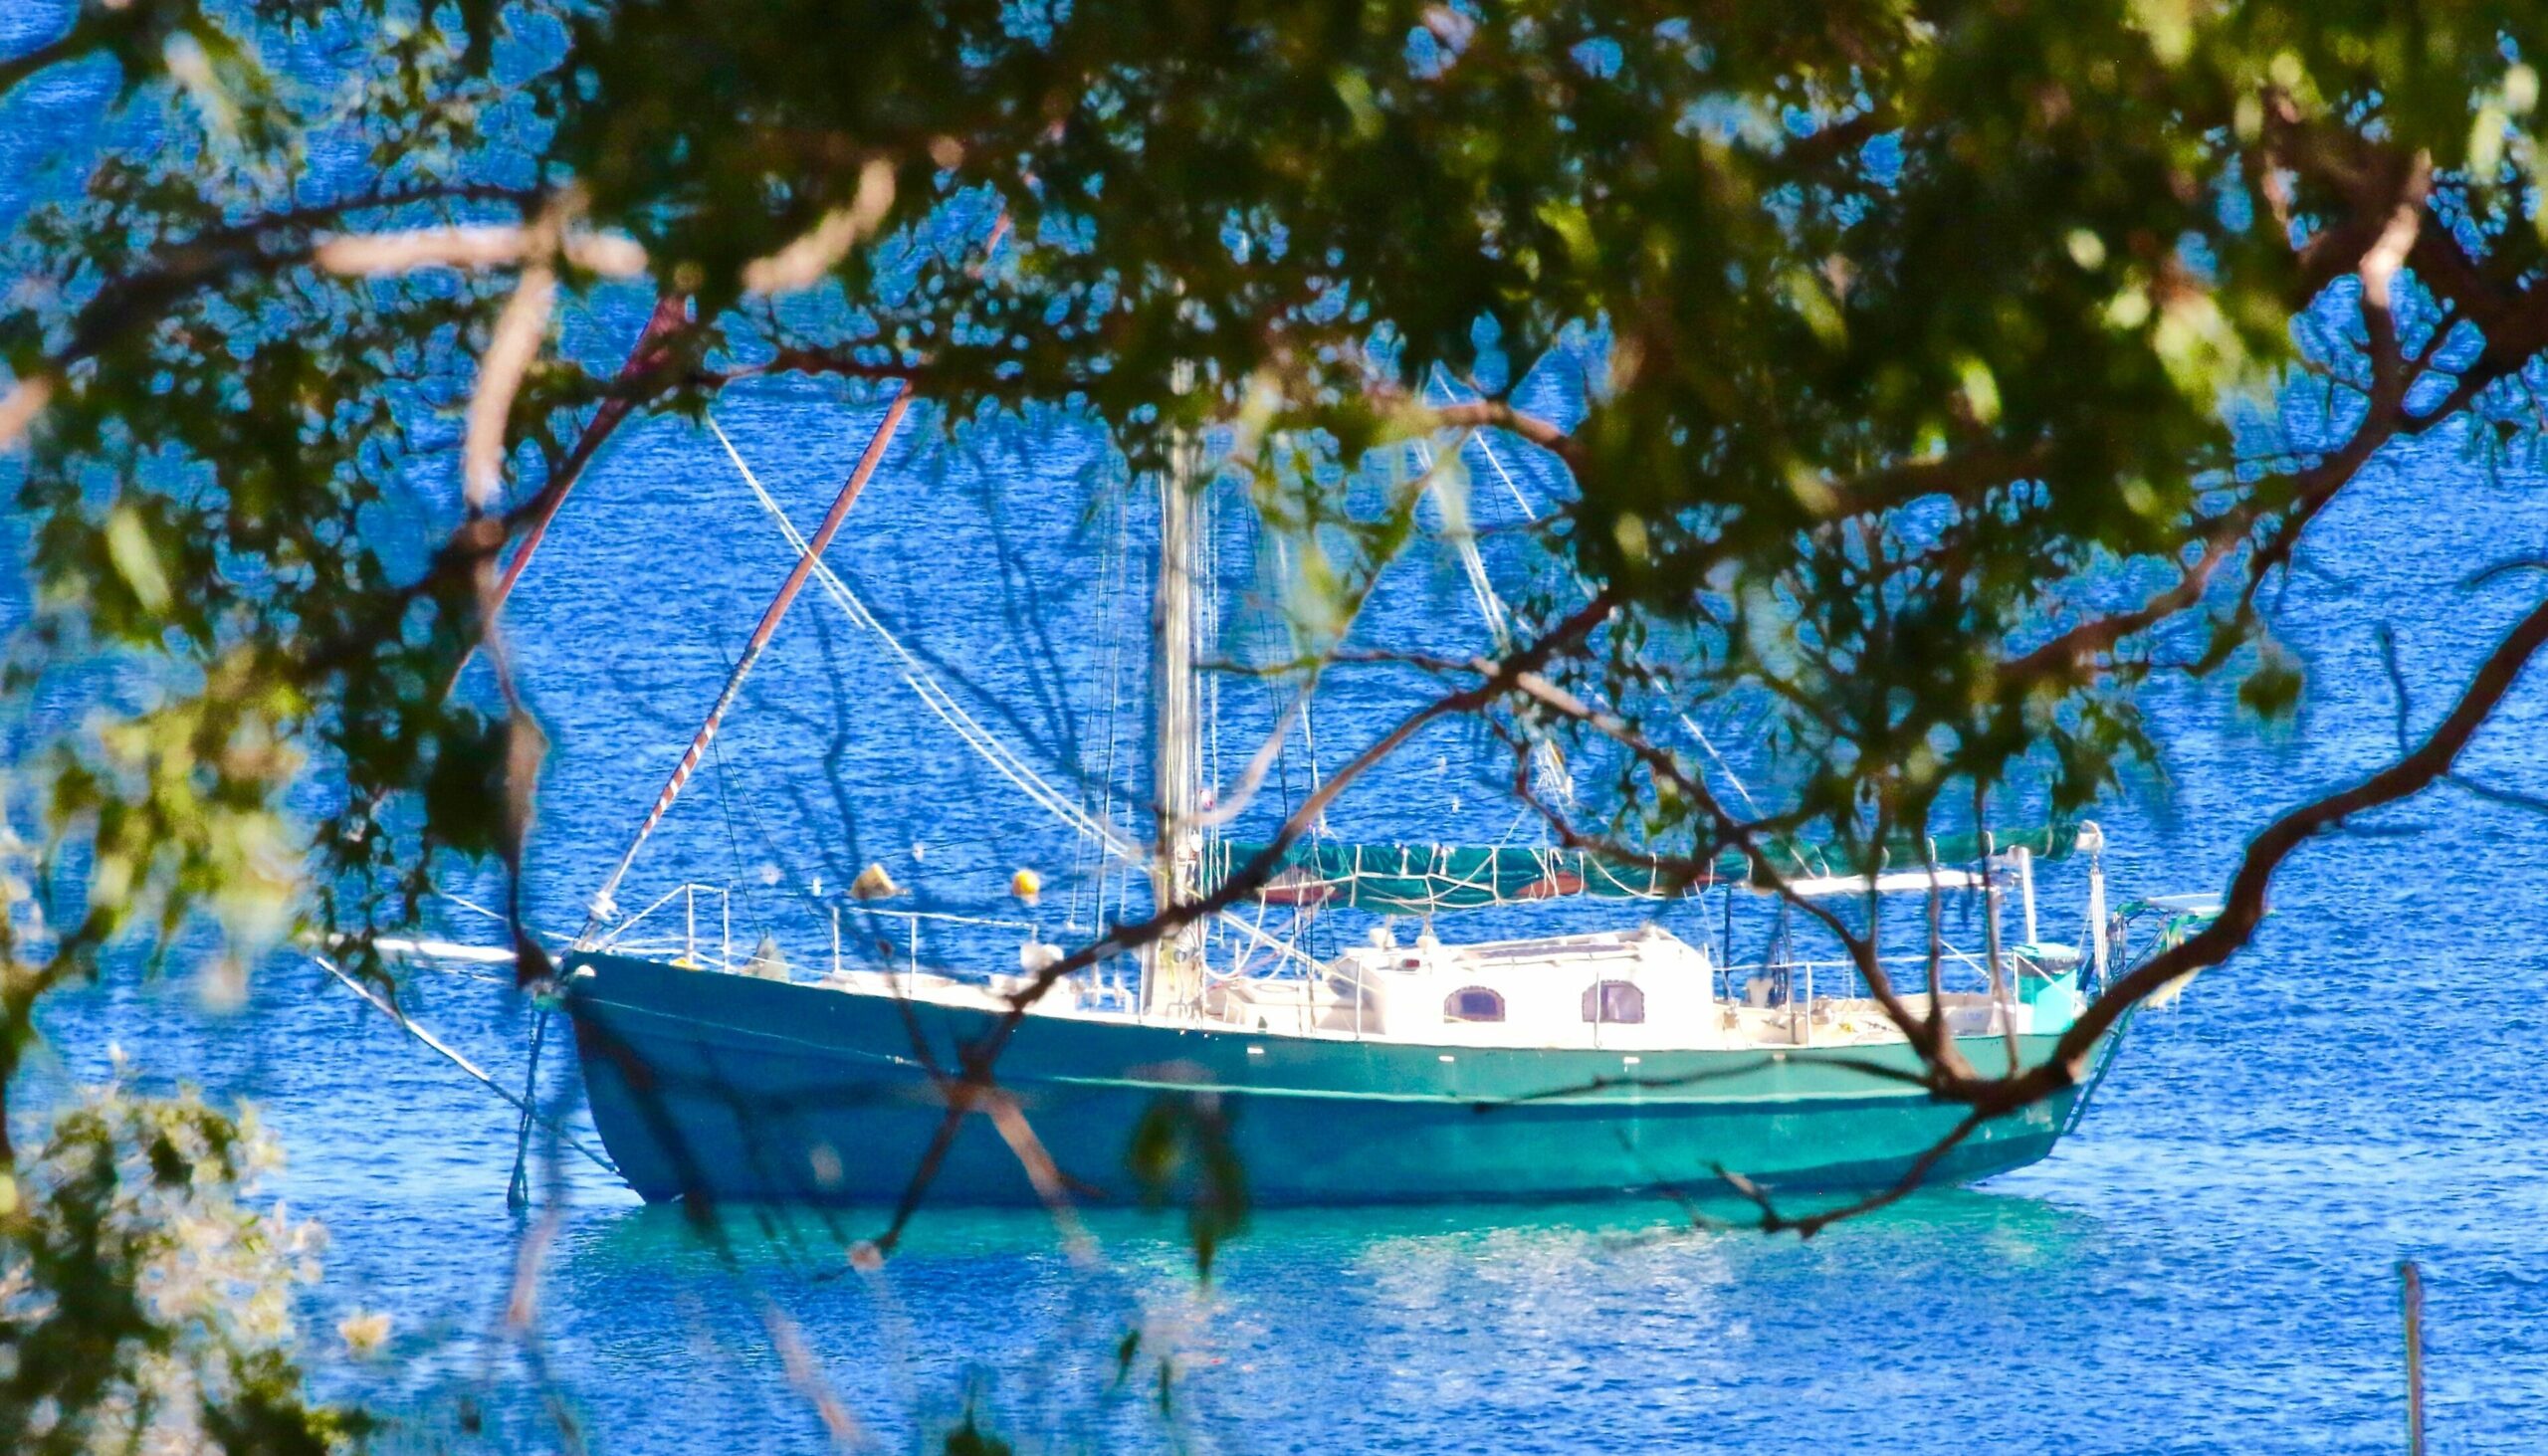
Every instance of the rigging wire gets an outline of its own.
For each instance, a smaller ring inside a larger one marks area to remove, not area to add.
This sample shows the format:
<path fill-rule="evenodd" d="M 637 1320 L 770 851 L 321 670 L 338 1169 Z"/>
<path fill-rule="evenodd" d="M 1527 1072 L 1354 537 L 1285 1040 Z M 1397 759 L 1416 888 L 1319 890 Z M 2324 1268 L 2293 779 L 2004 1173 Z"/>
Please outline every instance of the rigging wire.
<path fill-rule="evenodd" d="M 1419 440 L 1415 447 L 1419 471 L 1443 518 L 1444 533 L 1451 538 L 1474 599 L 1489 628 L 1498 654 L 1510 653 L 1513 641 L 1509 612 L 1493 587 L 1474 533 L 1463 513 L 1455 513 L 1441 484 L 1430 479 L 1436 462 L 1429 443 Z M 1573 776 L 1556 744 L 1544 736 L 1534 736 L 1531 748 L 1532 770 L 1542 789 L 1563 804 L 1573 804 L 1577 796 Z"/>
<path fill-rule="evenodd" d="M 587 934 L 614 910 L 614 896 L 650 836 L 677 799 L 742 689 L 743 681 L 794 602 L 811 567 L 815 565 L 885 456 L 909 408 L 913 395 L 907 382 L 898 389 L 850 477 L 833 499 L 800 562 L 792 567 L 768 605 L 712 709 L 622 856 L 591 901 L 585 929 Z"/>
<path fill-rule="evenodd" d="M 1130 492 L 1112 495 L 1113 529 L 1107 539 L 1108 560 L 1101 565 L 1112 565 L 1111 586 L 1101 570 L 1102 599 L 1106 625 L 1105 714 L 1106 745 L 1100 780 L 1102 817 L 1109 825 L 1121 824 L 1130 838 L 1135 810 L 1130 794 L 1125 796 L 1119 821 L 1117 788 L 1122 762 L 1122 721 L 1128 671 L 1127 603 L 1131 601 L 1131 526 Z M 1094 929 L 1101 934 L 1108 928 L 1107 905 L 1111 889 L 1117 917 L 1127 916 L 1134 870 L 1130 860 L 1100 853 L 1096 869 L 1097 891 Z M 1119 971 L 1114 983 L 1117 993 L 1129 993 L 1130 987 Z"/>
<path fill-rule="evenodd" d="M 706 421 L 759 504 L 797 553 L 810 562 L 812 575 L 855 625 L 875 636 L 901 665 L 903 681 L 952 731 L 1035 802 L 1074 828 L 1123 854 L 1139 857 L 1144 851 L 1112 826 L 1095 818 L 1077 801 L 1053 786 L 977 721 L 939 683 L 923 661 L 894 635 L 827 563 L 811 553 L 807 540 L 744 463 L 736 448 L 712 417 Z"/>
<path fill-rule="evenodd" d="M 1315 798 L 1324 791 L 1313 720 L 1313 695 L 1305 693 L 1300 699 L 1299 712 L 1304 756 L 1311 796 Z M 1278 535 L 1273 538 L 1278 579 L 1288 580 L 1292 569 L 1286 541 Z M 1324 807 L 1310 831 L 1315 838 L 1329 837 L 1331 833 Z"/>
<path fill-rule="evenodd" d="M 707 422 L 762 509 L 810 567 L 810 574 L 855 624 L 875 635 L 902 664 L 904 681 L 959 738 L 1041 806 L 1132 865 L 1148 865 L 1148 851 L 1110 824 L 1094 818 L 1075 800 L 1059 792 L 985 728 L 938 683 L 926 664 L 877 619 L 850 587 L 818 555 L 743 459 L 712 417 Z M 1264 942 L 1271 940 L 1225 910 L 1214 920 Z M 1292 945 L 1268 943 L 1275 953 L 1308 961 L 1308 957 Z"/>
<path fill-rule="evenodd" d="M 1065 925 L 1067 930 L 1081 930 L 1080 911 L 1083 897 L 1090 893 L 1092 873 L 1099 879 L 1093 888 L 1096 901 L 1094 924 L 1103 924 L 1105 864 L 1084 837 L 1076 841 Z M 1112 532 L 1099 530 L 1096 586 L 1099 600 L 1111 603 L 1114 556 Z M 1111 786 L 1104 770 L 1095 776 L 1101 817 L 1111 821 Z M 1103 740 L 1110 751 L 1112 746 L 1113 714 L 1110 703 L 1095 707 L 1104 730 Z M 1107 612 L 1101 642 L 1110 636 L 1115 613 Z M 1100 753 L 1100 764 L 1111 766 L 1111 751 Z M 1088 735 L 1074 735 L 1074 741 L 1085 742 Z M 1105 658 L 1105 648 L 1101 646 L 1100 659 Z M 1101 686 L 1106 675 L 1100 674 Z"/>
<path fill-rule="evenodd" d="M 1675 709 L 1675 716 L 1682 728 L 1693 737 L 1726 780 L 1731 784 L 1754 816 L 1758 817 L 1764 812 L 1742 777 L 1688 713 Z M 1502 480 L 1526 520 L 1536 522 L 1542 515 L 1525 497 L 1513 473 L 1508 470 L 1484 432 L 1475 432 L 1470 437 Z M 1446 397 L 1456 402 L 1457 398 L 1440 366 L 1436 364 L 1427 381 L 1428 388 L 1439 383 Z M 1578 577 L 1579 586 L 1587 585 Z"/>
<path fill-rule="evenodd" d="M 727 831 L 734 884 L 741 885 L 747 883 L 740 851 L 740 837 L 736 828 L 730 786 L 731 776 L 724 761 L 722 743 L 711 742 L 721 815 Z M 767 936 L 766 925 L 760 919 L 759 907 L 747 896 L 746 904 L 756 947 L 759 940 Z"/>

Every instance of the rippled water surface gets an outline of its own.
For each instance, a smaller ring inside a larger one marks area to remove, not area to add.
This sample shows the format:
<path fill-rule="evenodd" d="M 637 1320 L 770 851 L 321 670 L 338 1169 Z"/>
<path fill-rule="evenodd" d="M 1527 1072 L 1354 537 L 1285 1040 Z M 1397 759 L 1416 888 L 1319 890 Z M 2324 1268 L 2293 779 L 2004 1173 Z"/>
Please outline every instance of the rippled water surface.
<path fill-rule="evenodd" d="M 600 1450 L 822 1449 L 828 1437 L 771 1336 L 775 1311 L 858 1426 L 890 1448 L 917 1444 L 965 1404 L 1028 1446 L 1214 1450 L 2381 1450 L 2403 1441 L 2398 1260 L 2427 1269 L 2435 1450 L 2535 1450 L 2548 1423 L 2548 1304 L 2539 1249 L 2548 1210 L 2539 1061 L 2548 822 L 2449 789 L 2309 847 L 2287 865 L 2257 944 L 2135 1028 L 2089 1119 L 2049 1161 L 1975 1189 L 1929 1196 L 1807 1243 L 1678 1229 L 1670 1205 L 1257 1216 L 1201 1287 L 1173 1218 L 1094 1213 L 1095 1258 L 1075 1262 L 1039 1216 L 930 1213 L 882 1276 L 847 1270 L 840 1249 L 875 1218 L 732 1220 L 721 1253 L 573 1159 L 545 1165 L 534 1347 L 501 1336 L 526 1229 L 504 1209 L 515 1128 L 500 1103 L 301 963 L 269 965 L 245 1015 L 207 1015 L 190 980 L 121 978 L 52 1009 L 68 1072 L 94 1076 L 111 1039 L 148 1071 L 256 1102 L 292 1151 L 282 1195 L 333 1233 L 315 1339 L 349 1305 L 391 1311 L 402 1360 L 341 1376 L 342 1391 L 408 1414 L 394 1441 L 555 1447 L 562 1420 Z M 2150 695 L 2169 762 L 2104 813 L 2125 893 L 2215 889 L 2265 817 L 2378 761 L 2394 731 L 2373 631 L 2393 627 L 2426 724 L 2532 585 L 2452 588 L 2472 560 L 2548 543 L 2548 501 L 2536 479 L 2485 481 L 2445 441 L 2385 461 L 2321 522 L 2281 608 L 2313 683 L 2300 731 L 2258 732 L 2208 688 Z M 682 423 L 632 430 L 575 496 L 512 614 L 523 675 L 556 741 L 532 875 L 541 924 L 567 929 L 688 737 L 787 556 L 709 439 Z M 1047 867 L 1046 935 L 1097 909 L 1070 846 L 904 695 L 884 653 L 809 595 L 623 900 L 696 876 L 743 880 L 737 935 L 777 934 L 801 961 L 825 953 L 804 891 L 883 858 L 942 909 L 999 915 L 1011 866 Z M 1047 770 L 1104 764 L 1106 684 L 1138 697 L 1140 649 L 1109 646 L 1141 608 L 1115 557 L 1117 488 L 1087 437 L 1051 424 L 965 452 L 899 447 L 833 558 L 885 618 Z M 801 521 L 816 516 L 875 418 L 824 390 L 771 388 L 720 407 L 739 447 Z M 1358 830 L 1496 839 L 1512 821 L 1456 735 L 1423 744 L 1355 803 Z M 510 1083 L 524 1070 L 526 1012 L 497 980 L 434 971 L 411 988 L 415 1014 Z M 1375 640 L 1481 645 L 1457 569 L 1416 561 L 1380 604 Z M 2548 678 L 2525 685 L 2469 755 L 2475 773 L 2548 793 Z M 1327 762 L 1367 740 L 1402 691 L 1378 682 L 1320 712 Z M 633 311 L 571 320 L 575 347 L 624 347 Z M 386 531 L 442 529 L 448 498 L 423 486 Z M 1486 476 L 1478 516 L 1510 521 L 1521 506 Z M 0 141 L 0 185 L 30 162 L 24 128 Z M 949 955 L 1014 953 L 1003 931 L 946 946 Z M 1240 741 L 1265 709 L 1233 694 L 1223 718 Z M 554 1058 L 542 1095 L 575 1106 L 569 1058 Z M 438 929 L 484 939 L 488 927 L 455 910 Z M 1568 409 L 1560 370 L 1525 387 Z M 1119 1380 L 1118 1343 L 1138 1328 L 1144 1349 Z M 1153 1353 L 1176 1360 L 1164 1415 Z M 1525 470 L 1525 504 L 1552 484 Z"/>

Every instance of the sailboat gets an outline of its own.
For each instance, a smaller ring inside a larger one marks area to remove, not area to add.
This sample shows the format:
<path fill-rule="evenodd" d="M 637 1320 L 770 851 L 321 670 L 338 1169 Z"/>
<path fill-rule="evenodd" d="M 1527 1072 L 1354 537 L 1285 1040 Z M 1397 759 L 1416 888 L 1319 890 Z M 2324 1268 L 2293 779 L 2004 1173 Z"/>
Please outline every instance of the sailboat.
<path fill-rule="evenodd" d="M 1015 1019 L 995 1063 L 997 1097 L 974 1100 L 932 1165 L 929 1196 L 954 1205 L 1032 1204 L 1064 1185 L 1103 1198 L 1137 1194 L 1126 1148 L 1164 1101 L 1209 1107 L 1257 1203 L 1271 1205 L 1589 1199 L 1705 1192 L 1736 1176 L 1761 1189 L 1846 1191 L 1890 1186 L 1954 1130 L 1965 1112 L 1916 1086 L 1917 1054 L 1845 965 L 1782 934 L 1761 963 L 1735 965 L 1732 936 L 1685 938 L 1646 918 L 1616 930 L 1496 939 L 1439 936 L 1466 916 L 1575 898 L 1628 908 L 1691 891 L 1636 865 L 1555 847 L 1358 843 L 1317 834 L 1294 843 L 1255 903 L 1301 913 L 1352 908 L 1379 918 L 1368 939 L 1324 958 L 1227 913 L 1144 946 L 1130 987 L 1102 967 L 1058 980 Z M 612 902 L 637 854 L 631 846 L 559 970 L 594 1124 L 625 1181 L 642 1196 L 879 1204 L 900 1200 L 931 1153 L 969 1048 L 986 1045 L 1060 948 L 1027 942 L 1017 968 L 844 964 L 836 926 L 828 970 L 699 934 L 699 905 L 720 903 L 713 887 L 677 886 L 628 917 Z M 1940 991 L 1938 1009 L 1965 1056 L 1985 1074 L 2041 1061 L 2129 947 L 2130 927 L 2155 910 L 2179 936 L 2205 911 L 2191 902 L 2147 902 L 2108 914 L 2099 826 L 2084 822 L 1922 845 L 1912 867 L 1852 863 L 1835 849 L 1787 845 L 1799 895 L 1978 897 L 1988 948 L 1949 953 L 1970 989 Z M 1162 480 L 1152 626 L 1154 840 L 1135 844 L 1109 824 L 1084 826 L 1148 876 L 1153 905 L 1190 904 L 1260 850 L 1206 833 L 1196 728 L 1194 459 L 1189 447 Z M 1928 1169 L 1936 1184 L 1966 1183 L 2041 1159 L 2078 1120 L 2115 1050 L 2120 1027 L 2095 1048 L 2090 1075 L 2057 1097 L 1975 1129 Z M 790 575 L 637 840 L 659 821 L 794 592 L 810 578 L 859 610 L 821 555 L 900 420 L 901 397 L 819 529 L 803 536 L 752 483 L 798 552 Z M 2039 937 L 2034 867 L 2071 856 L 2086 860 L 2084 947 Z M 1750 867 L 1734 855 L 1718 877 L 1729 926 Z M 1020 1150 L 1012 1112 L 1051 1160 L 1040 1176 Z M 1999 926 L 2013 892 L 2023 934 L 2005 942 Z M 650 940 L 679 907 L 683 932 Z"/>

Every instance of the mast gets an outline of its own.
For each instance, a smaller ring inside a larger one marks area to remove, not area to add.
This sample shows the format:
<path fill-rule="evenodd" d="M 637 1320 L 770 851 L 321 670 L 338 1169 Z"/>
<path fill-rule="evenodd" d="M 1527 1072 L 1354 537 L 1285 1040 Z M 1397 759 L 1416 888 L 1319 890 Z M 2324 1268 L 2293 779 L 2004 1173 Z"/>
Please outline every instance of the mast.
<path fill-rule="evenodd" d="M 1156 831 L 1152 869 L 1154 906 L 1160 911 L 1191 899 L 1197 892 L 1201 837 L 1194 822 L 1199 772 L 1194 657 L 1196 539 L 1192 492 L 1198 444 L 1182 429 L 1170 439 L 1170 468 L 1161 476 L 1160 556 L 1153 598 L 1153 777 Z M 1189 927 L 1172 936 L 1152 942 L 1145 950 L 1142 1013 L 1152 1016 L 1187 1010 L 1200 1001 L 1200 928 Z"/>
<path fill-rule="evenodd" d="M 2089 854 L 2089 933 L 2093 949 L 2093 968 L 2097 988 L 2101 991 L 2109 982 L 2109 945 L 2107 897 L 2102 865 L 2103 834 L 2096 821 L 2082 821 L 2077 845 Z"/>

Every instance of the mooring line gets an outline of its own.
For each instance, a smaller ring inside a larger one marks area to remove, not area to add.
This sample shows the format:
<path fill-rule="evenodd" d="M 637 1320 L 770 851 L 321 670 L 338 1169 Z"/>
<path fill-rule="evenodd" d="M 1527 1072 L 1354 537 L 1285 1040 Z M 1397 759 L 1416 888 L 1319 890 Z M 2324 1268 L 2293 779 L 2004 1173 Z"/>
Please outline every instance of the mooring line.
<path fill-rule="evenodd" d="M 410 1035 L 445 1058 L 529 1117 L 536 1117 L 531 1102 L 514 1094 L 473 1062 L 418 1023 L 371 988 L 350 975 L 324 954 L 313 953 L 312 960 L 392 1020 Z M 620 1173 L 609 1159 L 555 1126 L 554 1120 L 540 1119 L 562 1142 L 614 1176 Z"/>

